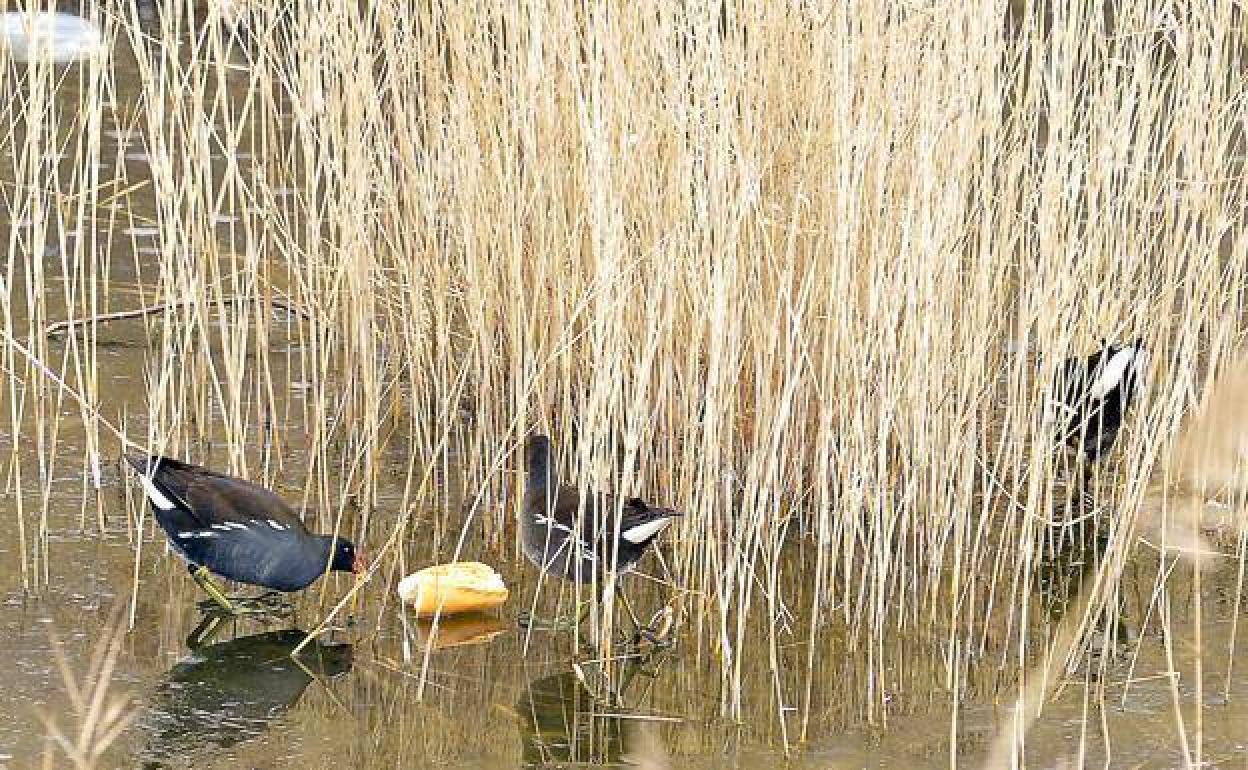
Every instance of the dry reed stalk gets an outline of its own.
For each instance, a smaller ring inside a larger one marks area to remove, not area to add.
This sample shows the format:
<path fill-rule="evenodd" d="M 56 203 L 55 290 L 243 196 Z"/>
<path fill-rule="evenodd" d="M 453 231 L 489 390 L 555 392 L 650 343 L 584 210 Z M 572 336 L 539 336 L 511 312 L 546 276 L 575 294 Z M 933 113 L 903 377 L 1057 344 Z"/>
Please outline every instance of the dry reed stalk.
<path fill-rule="evenodd" d="M 719 678 L 723 714 L 741 722 L 766 708 L 785 747 L 807 740 L 834 702 L 818 664 L 842 631 L 864 658 L 862 717 L 888 724 L 887 640 L 898 634 L 940 634 L 951 688 L 968 680 L 964 659 L 993 659 L 1024 678 L 1038 649 L 1032 599 L 1038 566 L 1072 537 L 1076 517 L 1110 543 L 1096 597 L 1107 602 L 1135 545 L 1135 506 L 1202 382 L 1242 342 L 1243 229 L 1243 55 L 1233 3 L 1217 0 L 1177 20 L 1144 3 L 1120 5 L 1110 20 L 1090 1 L 1053 9 L 981 2 L 937 9 L 883 2 L 816 10 L 781 4 L 715 8 L 659 0 L 606 10 L 569 3 L 475 7 L 436 4 L 252 9 L 245 29 L 230 31 L 174 7 L 147 28 L 136 12 L 114 21 L 139 73 L 136 107 L 117 106 L 115 68 L 87 78 L 71 141 L 55 145 L 54 74 L 0 67 L 0 88 L 27 92 L 0 116 L 0 133 L 21 140 L 7 211 L 42 222 L 63 208 L 76 224 L 155 222 L 160 253 L 138 271 L 140 305 L 167 308 L 150 322 L 145 413 L 149 442 L 177 449 L 221 441 L 236 473 L 263 447 L 262 475 L 297 477 L 320 526 L 378 543 L 407 538 L 410 510 L 421 512 L 422 535 L 395 564 L 466 548 L 507 549 L 517 483 L 508 454 L 535 425 L 565 440 L 566 470 L 588 488 L 631 490 L 689 511 L 671 542 L 672 568 L 693 595 L 690 654 Z M 1041 416 L 1063 358 L 1139 334 L 1157 354 L 1152 387 L 1083 505 Z M 33 247 L 52 238 L 42 224 L 28 237 L 11 227 L 0 324 L 96 404 L 110 375 L 95 330 L 60 355 L 42 337 L 55 287 Z M 10 433 L 30 436 L 45 469 L 65 436 L 56 400 L 9 347 L 4 352 Z M 111 313 L 111 238 L 91 260 L 88 237 L 58 267 L 67 318 Z M 101 115 L 139 130 L 151 161 L 149 188 L 118 165 L 114 182 L 96 177 Z M 18 495 L 19 558 L 32 586 L 46 567 L 46 519 Z M 378 499 L 391 448 L 404 455 L 398 473 L 436 468 L 439 483 L 405 490 L 397 513 Z M 755 654 L 766 658 L 767 706 L 749 704 Z M 15 442 L 7 462 L 10 488 L 34 489 Z M 280 297 L 309 317 L 276 318 L 278 302 L 226 303 L 230 296 Z M 54 145 L 68 148 L 78 173 L 59 179 L 47 159 Z M 95 475 L 98 427 L 87 413 L 83 469 Z M 800 642 L 805 675 L 787 677 L 785 648 Z M 809 573 L 797 573 L 788 547 L 809 548 Z M 49 472 L 37 478 L 43 503 L 54 493 Z"/>

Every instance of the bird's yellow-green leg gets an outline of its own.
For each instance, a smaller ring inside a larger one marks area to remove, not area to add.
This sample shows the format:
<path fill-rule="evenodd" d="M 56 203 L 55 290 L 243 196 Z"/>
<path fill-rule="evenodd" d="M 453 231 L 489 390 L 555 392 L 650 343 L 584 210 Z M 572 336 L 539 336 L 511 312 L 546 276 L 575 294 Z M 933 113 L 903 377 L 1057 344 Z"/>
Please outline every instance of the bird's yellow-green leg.
<path fill-rule="evenodd" d="M 537 631 L 565 631 L 570 630 L 586 622 L 592 607 L 593 599 L 585 599 L 578 603 L 578 609 L 574 614 L 557 616 L 553 618 L 544 618 L 527 612 L 522 612 L 519 621 L 521 626 Z"/>
<path fill-rule="evenodd" d="M 244 597 L 229 598 L 211 578 L 211 573 L 204 565 L 191 570 L 192 577 L 209 596 L 212 601 L 200 603 L 201 608 L 206 612 L 221 612 L 233 616 L 254 614 L 261 615 L 289 610 L 290 606 L 272 600 L 279 595 L 274 591 L 256 598 Z"/>
<path fill-rule="evenodd" d="M 229 616 L 225 614 L 213 612 L 206 615 L 200 623 L 187 638 L 186 645 L 190 650 L 195 650 L 206 645 L 219 634 L 225 625 L 225 621 Z"/>
<path fill-rule="evenodd" d="M 210 571 L 203 565 L 191 571 L 193 578 L 197 583 L 224 612 L 231 614 L 237 614 L 238 610 L 230 601 L 212 579 Z"/>

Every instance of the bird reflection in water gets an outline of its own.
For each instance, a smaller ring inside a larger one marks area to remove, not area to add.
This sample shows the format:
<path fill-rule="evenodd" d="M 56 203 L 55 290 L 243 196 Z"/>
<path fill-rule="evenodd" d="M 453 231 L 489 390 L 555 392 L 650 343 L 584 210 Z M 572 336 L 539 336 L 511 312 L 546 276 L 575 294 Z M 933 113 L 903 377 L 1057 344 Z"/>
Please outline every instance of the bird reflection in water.
<path fill-rule="evenodd" d="M 624 750 L 622 720 L 617 717 L 602 717 L 598 713 L 606 710 L 592 696 L 572 671 L 561 673 L 534 680 L 522 694 L 516 706 L 521 723 L 523 747 L 523 768 L 544 768 L 568 762 L 603 764 L 619 764 Z"/>
<path fill-rule="evenodd" d="M 218 748 L 228 748 L 261 735 L 272 721 L 291 709 L 314 678 L 333 678 L 347 673 L 352 668 L 352 647 L 347 644 L 309 644 L 295 657 L 290 654 L 307 636 L 302 630 L 290 629 L 239 637 L 231 640 L 193 647 L 190 655 L 172 667 L 152 699 L 152 706 L 141 721 L 149 737 L 146 768 L 164 767 L 161 760 L 177 759 L 179 766 L 197 755 L 203 756 Z M 199 628 L 187 643 L 206 637 Z"/>
<path fill-rule="evenodd" d="M 655 733 L 657 725 L 644 719 L 631 719 L 625 710 L 608 704 L 593 696 L 573 670 L 532 680 L 514 706 L 520 721 L 522 744 L 522 767 L 531 769 L 583 766 L 667 768 L 671 765 Z"/>

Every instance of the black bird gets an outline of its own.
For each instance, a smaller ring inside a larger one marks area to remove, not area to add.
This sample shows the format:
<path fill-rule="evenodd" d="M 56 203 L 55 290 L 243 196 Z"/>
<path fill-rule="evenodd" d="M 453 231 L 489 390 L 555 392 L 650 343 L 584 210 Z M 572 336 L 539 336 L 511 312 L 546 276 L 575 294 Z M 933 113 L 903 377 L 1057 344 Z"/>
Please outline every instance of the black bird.
<path fill-rule="evenodd" d="M 618 531 L 615 526 L 616 503 L 613 498 L 586 493 L 583 508 L 580 494 L 575 487 L 560 485 L 556 469 L 551 461 L 551 445 L 548 437 L 536 434 L 526 444 L 527 479 L 520 526 L 523 549 L 527 558 L 545 572 L 579 583 L 591 582 L 597 575 L 600 579 L 613 570 L 617 575 L 631 570 L 640 560 L 651 543 L 681 513 L 672 509 L 651 506 L 639 498 L 628 498 L 623 502 Z"/>
<path fill-rule="evenodd" d="M 1062 440 L 1070 447 L 1081 450 L 1089 461 L 1096 461 L 1111 448 L 1120 429 L 1124 415 L 1134 397 L 1144 387 L 1149 355 L 1141 339 L 1127 345 L 1111 345 L 1087 357 L 1075 357 L 1064 362 L 1060 375 L 1056 395 L 1050 402 L 1053 417 L 1060 427 Z"/>
<path fill-rule="evenodd" d="M 209 572 L 229 580 L 283 592 L 301 591 L 328 570 L 362 573 L 366 562 L 350 540 L 310 534 L 295 511 L 273 492 L 250 482 L 165 457 L 128 453 L 127 460 L 138 473 L 157 520 L 175 551 L 185 559 L 194 578 L 225 612 L 235 613 L 239 611 L 209 577 Z"/>
<path fill-rule="evenodd" d="M 188 759 L 201 762 L 214 756 L 216 748 L 227 748 L 261 736 L 271 722 L 296 704 L 314 677 L 334 678 L 348 673 L 353 665 L 352 645 L 314 642 L 293 657 L 291 653 L 307 636 L 302 630 L 290 629 L 247 636 L 191 649 L 191 655 L 173 666 L 150 698 L 152 705 L 139 720 L 142 731 L 148 735 L 148 747 L 144 750 L 145 768 L 164 767 L 167 761 L 183 768 Z"/>

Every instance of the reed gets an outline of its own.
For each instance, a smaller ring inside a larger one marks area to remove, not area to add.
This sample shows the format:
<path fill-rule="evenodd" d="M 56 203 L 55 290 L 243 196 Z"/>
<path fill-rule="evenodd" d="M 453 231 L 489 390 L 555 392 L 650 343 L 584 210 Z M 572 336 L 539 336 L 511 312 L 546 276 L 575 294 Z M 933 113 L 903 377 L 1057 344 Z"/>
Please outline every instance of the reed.
<path fill-rule="evenodd" d="M 48 500 L 56 488 L 58 447 L 74 442 L 85 496 L 78 526 L 107 530 L 114 515 L 96 496 L 111 449 L 94 414 L 125 415 L 130 437 L 272 483 L 292 479 L 317 528 L 388 549 L 379 577 L 461 554 L 520 567 L 511 524 L 521 485 L 517 448 L 532 430 L 561 437 L 565 475 L 593 487 L 652 497 L 687 511 L 664 555 L 687 598 L 686 653 L 718 687 L 721 717 L 776 726 L 767 739 L 796 748 L 840 708 L 828 678 L 834 649 L 864 655 L 857 716 L 887 726 L 893 636 L 917 640 L 913 655 L 939 657 L 953 704 L 974 679 L 971 660 L 991 660 L 1021 681 L 1053 647 L 1035 604 L 1041 568 L 1082 539 L 1107 542 L 1072 649 L 1109 645 L 1094 622 L 1117 603 L 1122 568 L 1140 557 L 1138 511 L 1169 465 L 1180 423 L 1243 341 L 1245 82 L 1242 10 L 1228 0 L 1159 13 L 1152 3 L 1039 5 L 1012 2 L 707 5 L 655 0 L 628 4 L 312 3 L 221 8 L 95 9 L 111 33 L 113 58 L 69 69 L 0 61 L 0 132 L 15 150 L 0 169 L 10 257 L 0 293 L 1 328 L 66 379 L 91 408 L 76 408 L 10 345 L 0 354 L 10 443 L 4 486 L 13 491 L 23 583 L 33 591 L 48 580 Z M 1138 335 L 1156 352 L 1148 393 L 1085 494 L 1042 419 L 1062 359 Z M 122 384 L 100 341 L 141 340 L 141 379 Z M 1172 631 L 1163 557 L 1148 612 Z M 1199 764 L 1201 727 L 1178 720 L 1188 762 Z M 747 696 L 749 675 L 767 678 L 765 707 Z M 126 519 L 136 546 L 152 534 L 148 518 Z M 49 338 L 44 330 L 66 319 L 95 319 Z M 123 149 L 105 141 L 111 129 L 139 137 Z M 1243 537 L 1226 547 L 1242 574 Z"/>

